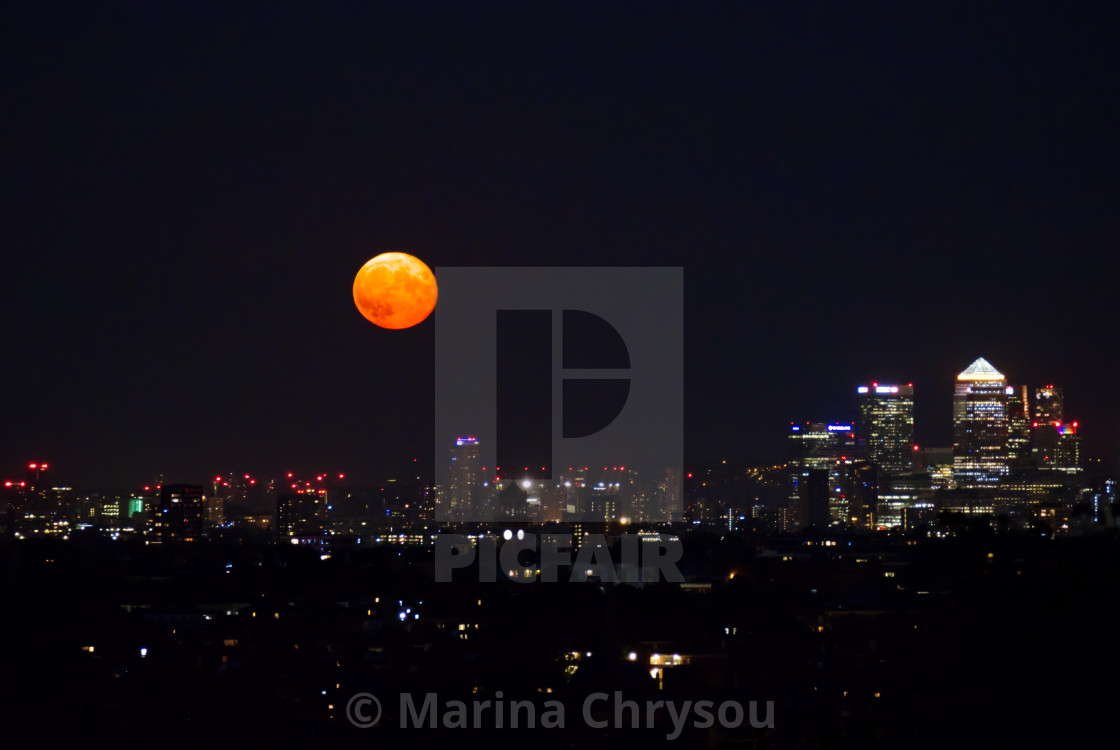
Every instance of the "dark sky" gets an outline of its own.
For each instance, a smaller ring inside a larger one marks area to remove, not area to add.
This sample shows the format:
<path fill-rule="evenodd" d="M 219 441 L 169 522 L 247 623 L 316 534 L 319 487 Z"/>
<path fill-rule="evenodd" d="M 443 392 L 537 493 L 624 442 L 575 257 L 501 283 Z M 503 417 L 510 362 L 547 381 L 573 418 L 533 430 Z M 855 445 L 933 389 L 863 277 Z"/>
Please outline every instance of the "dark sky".
<path fill-rule="evenodd" d="M 918 440 L 931 445 L 950 443 L 951 390 L 956 373 L 982 354 L 1015 382 L 1061 384 L 1092 451 L 1120 452 L 1117 251 L 1120 109 L 1116 11 L 1109 6 L 1011 4 L 996 12 L 974 4 L 812 2 L 666 3 L 74 3 L 9 2 L 0 11 L 0 53 L 3 57 L 3 395 L 0 473 L 13 474 L 28 460 L 50 460 L 60 483 L 143 484 L 162 471 L 169 480 L 202 481 L 214 472 L 347 471 L 358 477 L 383 476 L 414 456 L 431 463 L 433 321 L 400 333 L 377 329 L 357 314 L 350 295 L 353 276 L 365 259 L 394 248 L 414 253 L 431 265 L 673 265 L 686 269 L 686 457 L 780 458 L 789 420 L 851 417 L 856 384 L 875 379 L 916 383 Z"/>

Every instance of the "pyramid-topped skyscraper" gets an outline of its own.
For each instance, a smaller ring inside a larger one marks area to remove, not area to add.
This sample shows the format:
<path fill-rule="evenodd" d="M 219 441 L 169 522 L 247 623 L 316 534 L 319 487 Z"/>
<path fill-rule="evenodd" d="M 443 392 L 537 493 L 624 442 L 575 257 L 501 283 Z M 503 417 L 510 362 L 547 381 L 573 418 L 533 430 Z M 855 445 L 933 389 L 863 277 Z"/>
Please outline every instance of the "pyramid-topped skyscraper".
<path fill-rule="evenodd" d="M 1009 475 L 1007 387 L 1006 377 L 981 356 L 958 375 L 954 395 L 954 478 L 959 488 L 991 487 Z"/>
<path fill-rule="evenodd" d="M 1004 375 L 997 370 L 985 358 L 981 357 L 974 361 L 971 365 L 958 375 L 958 381 L 988 381 L 1005 380 Z"/>

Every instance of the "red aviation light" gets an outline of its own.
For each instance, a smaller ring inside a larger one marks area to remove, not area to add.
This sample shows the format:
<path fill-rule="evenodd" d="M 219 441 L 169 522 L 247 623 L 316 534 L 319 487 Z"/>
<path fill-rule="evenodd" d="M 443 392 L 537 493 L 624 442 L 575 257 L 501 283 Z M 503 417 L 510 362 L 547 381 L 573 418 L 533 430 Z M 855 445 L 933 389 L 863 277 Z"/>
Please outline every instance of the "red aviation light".
<path fill-rule="evenodd" d="M 6 487 L 11 487 L 13 486 L 13 482 L 11 481 L 6 481 L 4 485 Z"/>
<path fill-rule="evenodd" d="M 35 463 L 30 463 L 28 466 L 29 469 L 34 470 L 38 468 L 38 465 Z"/>

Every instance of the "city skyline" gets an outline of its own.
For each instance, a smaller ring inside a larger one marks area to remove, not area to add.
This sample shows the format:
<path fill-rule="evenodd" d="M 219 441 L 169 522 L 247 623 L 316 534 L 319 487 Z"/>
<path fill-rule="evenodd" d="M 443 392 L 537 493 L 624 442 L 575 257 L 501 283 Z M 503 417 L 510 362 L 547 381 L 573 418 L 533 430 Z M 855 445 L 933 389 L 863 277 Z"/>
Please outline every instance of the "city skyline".
<path fill-rule="evenodd" d="M 162 540 L 199 539 L 227 528 L 249 528 L 326 546 L 332 535 L 352 535 L 357 528 L 408 528 L 409 538 L 421 544 L 433 529 L 458 523 L 591 524 L 642 526 L 685 522 L 758 523 L 772 531 L 798 532 L 806 528 L 867 531 L 912 530 L 917 525 L 934 524 L 943 512 L 1010 514 L 1015 523 L 1054 523 L 1055 513 L 1069 514 L 1087 498 L 1109 496 L 1105 480 L 1115 483 L 1116 465 L 1084 454 L 1080 424 L 1065 407 L 1066 389 L 1058 384 L 1015 385 L 988 360 L 980 356 L 954 378 L 952 434 L 942 444 L 915 443 L 915 406 L 922 401 L 913 384 L 868 381 L 853 388 L 856 398 L 834 404 L 829 416 L 851 416 L 848 421 L 789 423 L 785 462 L 764 469 L 761 464 L 731 457 L 732 472 L 783 469 L 789 473 L 789 490 L 750 500 L 741 489 L 714 498 L 690 480 L 703 463 L 656 471 L 615 466 L 557 467 L 550 478 L 544 467 L 507 468 L 482 466 L 482 442 L 474 435 L 462 435 L 445 447 L 443 479 L 426 477 L 417 458 L 406 472 L 370 485 L 347 473 L 288 473 L 281 478 L 221 473 L 199 487 L 177 481 L 98 494 L 97 487 L 62 487 L 43 479 L 58 467 L 54 462 L 34 462 L 2 484 L 8 529 L 35 534 L 64 534 L 90 528 Z M 1111 524 L 1110 516 L 1098 508 L 1094 522 Z M 193 522 L 182 521 L 190 506 Z"/>
<path fill-rule="evenodd" d="M 5 173 L 6 291 L 1 295 L 7 400 L 0 458 L 12 465 L 52 459 L 72 482 L 130 486 L 159 474 L 182 477 L 243 468 L 260 473 L 333 468 L 378 475 L 432 451 L 433 323 L 405 331 L 379 331 L 354 308 L 351 282 L 364 261 L 383 251 L 404 250 L 436 269 L 448 266 L 683 266 L 686 455 L 767 457 L 772 433 L 799 412 L 818 413 L 871 373 L 929 396 L 915 413 L 919 441 L 939 440 L 952 423 L 941 397 L 961 363 L 983 355 L 1024 382 L 1065 384 L 1094 454 L 1120 447 L 1120 394 L 1112 384 L 1116 285 L 1106 263 L 1120 237 L 1111 209 L 1120 167 L 1107 25 L 1094 15 L 1018 9 L 1014 18 L 977 8 L 962 16 L 916 7 L 761 8 L 748 4 L 698 10 L 599 8 L 565 34 L 528 6 L 496 16 L 468 8 L 343 7 L 285 12 L 245 8 L 214 25 L 204 12 L 166 8 L 119 23 L 113 11 L 54 14 L 34 5 L 13 9 L 2 38 L 20 73 L 5 84 L 19 114 L 5 121 L 12 165 Z M 1002 28 L 1010 21 L 1016 31 L 994 37 L 970 29 Z"/>
<path fill-rule="evenodd" d="M 1120 667 L 1110 634 L 1120 616 L 1120 416 L 1116 197 L 1120 192 L 1120 6 L 1001 6 L 864 2 L 488 3 L 59 3 L 5 3 L 0 18 L 5 103 L 0 312 L 0 555 L 9 745 L 189 748 L 431 746 L 614 748 L 669 742 L 682 750 L 982 746 L 1087 747 L 1109 733 L 1115 699 L 1105 686 Z"/>
<path fill-rule="evenodd" d="M 901 396 L 909 399 L 906 409 L 910 438 L 900 437 L 895 439 L 895 451 L 900 445 L 913 444 L 923 448 L 952 446 L 954 442 L 955 423 L 956 417 L 950 418 L 948 428 L 928 439 L 934 430 L 929 427 L 922 429 L 921 420 L 914 418 L 915 413 L 929 414 L 939 410 L 931 404 L 932 398 L 914 397 L 916 387 L 913 381 L 885 386 L 886 382 L 863 380 L 854 388 L 856 399 L 842 398 L 825 407 L 824 413 L 839 419 L 847 419 L 854 430 L 867 417 L 863 412 L 867 404 L 878 398 L 896 398 L 900 395 L 898 389 L 893 396 L 886 391 L 891 388 L 901 389 Z M 958 389 L 963 375 L 973 368 L 981 369 L 980 379 L 1000 380 L 1010 399 L 1013 390 L 1028 389 L 1027 397 L 1031 401 L 1022 407 L 1032 415 L 1029 421 L 1038 423 L 1037 402 L 1045 397 L 1043 423 L 1049 422 L 1051 409 L 1056 409 L 1058 421 L 1062 419 L 1066 389 L 1045 379 L 1040 380 L 1038 385 L 1008 385 L 1024 379 L 1008 380 L 983 357 L 979 357 L 954 380 Z M 56 484 L 77 484 L 98 489 L 137 489 L 155 484 L 163 477 L 169 482 L 180 481 L 196 482 L 212 475 L 213 469 L 195 472 L 188 476 L 177 476 L 153 469 L 132 482 L 121 484 L 92 481 L 54 480 L 60 467 L 54 459 L 54 469 L 50 470 L 47 481 Z M 351 475 L 365 485 L 381 484 L 386 478 L 418 476 L 433 482 L 435 478 L 426 459 L 416 457 L 401 462 L 395 467 L 381 467 L 380 471 L 349 471 Z M 731 457 L 743 465 L 762 465 L 784 455 L 784 449 L 775 441 L 763 447 L 756 455 L 735 455 L 727 451 L 710 455 L 686 456 L 686 461 L 705 463 L 714 459 Z M 27 462 L 7 461 L 8 466 L 0 466 L 0 481 L 27 482 L 34 475 L 41 479 L 50 463 L 40 459 Z M 1092 448 L 1100 444 L 1100 438 L 1089 440 L 1088 447 L 1082 447 L 1085 435 L 1081 427 L 1085 420 L 1083 416 L 1077 420 L 1067 420 L 1068 429 L 1077 433 L 1079 440 L 1079 452 L 1082 457 L 1100 458 L 1105 466 L 1120 463 L 1120 445 L 1113 451 L 1096 451 Z M 283 483 L 285 475 L 291 479 L 293 466 L 301 469 L 295 473 L 301 476 L 329 476 L 331 472 L 343 467 L 332 466 L 324 473 L 321 467 L 304 468 L 299 465 L 307 463 L 296 460 L 285 464 L 282 469 L 269 472 L 254 471 L 254 475 L 262 480 Z M 949 393 L 948 401 L 956 399 L 954 392 L 943 385 L 940 391 Z M 228 472 L 230 480 L 240 476 L 239 470 Z M 477 443 L 477 438 L 471 437 L 462 439 Z M 1075 393 L 1075 404 L 1082 402 Z M 1091 428 L 1088 435 L 1095 435 Z M 1093 425 L 1095 420 L 1090 419 L 1089 424 Z M 1052 399 L 1056 406 L 1049 405 Z"/>

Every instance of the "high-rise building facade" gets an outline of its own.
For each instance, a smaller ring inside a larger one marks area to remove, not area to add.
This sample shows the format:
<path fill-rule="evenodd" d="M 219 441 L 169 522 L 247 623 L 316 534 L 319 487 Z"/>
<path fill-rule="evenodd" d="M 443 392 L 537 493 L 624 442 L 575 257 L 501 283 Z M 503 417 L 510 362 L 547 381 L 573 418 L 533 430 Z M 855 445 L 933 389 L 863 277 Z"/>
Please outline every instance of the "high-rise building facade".
<path fill-rule="evenodd" d="M 155 510 L 151 519 L 153 536 L 161 542 L 194 542 L 202 538 L 206 513 L 206 505 L 203 486 L 175 484 L 161 486 L 159 506 Z"/>
<path fill-rule="evenodd" d="M 870 461 L 855 461 L 847 472 L 846 492 L 848 504 L 848 521 L 852 526 L 862 529 L 875 529 L 878 516 L 878 465 Z"/>
<path fill-rule="evenodd" d="M 487 507 L 483 493 L 485 481 L 481 464 L 479 441 L 476 437 L 459 437 L 451 448 L 449 480 L 447 490 L 447 506 L 443 511 L 448 519 L 464 521 L 489 519 L 491 509 Z"/>
<path fill-rule="evenodd" d="M 1031 424 L 1031 464 L 1038 469 L 1063 471 L 1072 475 L 1082 472 L 1081 440 L 1078 421 L 1066 422 L 1065 418 L 1063 390 L 1051 384 L 1039 387 L 1034 392 L 1034 412 Z"/>
<path fill-rule="evenodd" d="M 293 540 L 321 538 L 324 534 L 324 529 L 327 512 L 327 491 L 322 489 L 307 488 L 298 490 L 293 494 L 280 495 L 277 500 L 276 519 L 277 536 L 281 542 Z"/>
<path fill-rule="evenodd" d="M 1006 387 L 1007 399 L 1008 429 L 1007 445 L 1009 464 L 1012 470 L 1025 470 L 1029 465 L 1031 454 L 1031 425 L 1029 388 L 1025 385 Z"/>
<path fill-rule="evenodd" d="M 900 385 L 873 383 L 857 387 L 860 418 L 858 428 L 858 435 L 863 454 L 879 467 L 879 475 L 896 476 L 909 473 L 913 470 L 914 400 L 913 384 Z"/>
<path fill-rule="evenodd" d="M 820 503 L 820 486 L 826 487 L 825 504 L 830 521 L 848 523 L 848 503 L 845 489 L 847 473 L 855 459 L 856 450 L 855 427 L 852 423 L 805 423 L 791 425 L 788 439 L 790 492 L 788 504 L 788 527 L 782 530 L 796 530 L 809 525 L 819 525 L 821 517 L 818 511 Z M 819 470 L 827 479 L 823 484 L 813 478 Z"/>
<path fill-rule="evenodd" d="M 953 405 L 954 451 L 954 478 L 958 488 L 981 488 L 996 485 L 1009 474 L 1008 437 L 1008 398 L 1006 378 L 983 358 L 979 358 L 959 374 L 956 382 Z"/>
<path fill-rule="evenodd" d="M 1056 470 L 1074 474 L 1082 472 L 1081 439 L 1078 422 L 1042 422 L 1036 421 L 1032 423 L 1033 431 L 1032 463 L 1040 470 Z"/>
<path fill-rule="evenodd" d="M 1042 423 L 1049 423 L 1062 422 L 1064 418 L 1064 401 L 1062 389 L 1050 384 L 1036 388 L 1035 395 L 1034 419 Z"/>

